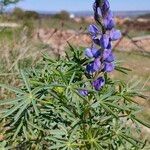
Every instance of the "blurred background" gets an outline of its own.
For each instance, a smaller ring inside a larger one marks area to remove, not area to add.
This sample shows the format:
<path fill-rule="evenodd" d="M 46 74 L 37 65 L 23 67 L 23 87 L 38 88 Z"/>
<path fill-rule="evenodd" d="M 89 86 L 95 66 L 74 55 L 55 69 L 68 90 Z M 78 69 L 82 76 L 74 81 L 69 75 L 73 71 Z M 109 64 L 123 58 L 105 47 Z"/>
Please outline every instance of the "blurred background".
<path fill-rule="evenodd" d="M 88 24 L 94 23 L 92 7 L 94 0 L 43 0 L 0 0 L 0 83 L 4 83 L 16 86 L 20 84 L 18 79 L 19 69 L 21 68 L 25 69 L 34 66 L 42 59 L 42 53 L 47 52 L 52 57 L 64 56 L 68 46 L 67 42 L 78 47 L 87 47 L 91 45 L 91 40 L 87 31 Z M 150 31 L 150 0 L 110 0 L 111 6 L 116 22 L 117 27 L 122 31 L 122 38 L 113 44 L 117 59 L 126 67 L 132 70 L 128 75 L 126 75 L 116 72 L 110 75 L 114 78 L 119 78 L 129 82 L 136 81 L 140 83 L 136 85 L 148 96 L 150 95 Z M 142 112 L 140 112 L 139 117 L 150 123 L 150 103 L 137 99 L 136 101 L 140 103 L 144 108 Z M 4 98 L 14 96 L 2 89 L 0 89 L 0 98 Z M 144 131 L 150 133 L 148 129 Z"/>

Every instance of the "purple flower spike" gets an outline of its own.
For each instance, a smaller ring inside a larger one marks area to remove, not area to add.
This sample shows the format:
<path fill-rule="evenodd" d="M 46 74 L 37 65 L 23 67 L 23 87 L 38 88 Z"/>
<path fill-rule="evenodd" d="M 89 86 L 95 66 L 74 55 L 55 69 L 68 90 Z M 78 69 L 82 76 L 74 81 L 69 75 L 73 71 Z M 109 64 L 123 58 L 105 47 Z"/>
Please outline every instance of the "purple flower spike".
<path fill-rule="evenodd" d="M 100 50 L 98 50 L 94 48 L 87 48 L 85 51 L 85 55 L 90 58 L 97 58 L 101 55 Z"/>
<path fill-rule="evenodd" d="M 107 49 L 108 46 L 110 41 L 109 38 L 110 37 L 106 34 L 102 35 L 102 36 L 100 40 L 100 45 L 103 49 Z"/>
<path fill-rule="evenodd" d="M 115 41 L 121 38 L 122 34 L 121 34 L 120 30 L 116 30 L 114 29 L 110 31 L 110 37 L 112 41 Z"/>
<path fill-rule="evenodd" d="M 98 57 L 97 59 L 96 59 L 91 63 L 87 65 L 86 70 L 88 74 L 92 74 L 97 71 L 99 71 L 101 66 L 101 63 Z"/>
<path fill-rule="evenodd" d="M 109 63 L 105 62 L 104 67 L 104 71 L 107 72 L 112 72 L 113 71 L 115 67 L 113 63 Z"/>
<path fill-rule="evenodd" d="M 98 91 L 104 86 L 105 82 L 104 78 L 102 77 L 98 78 L 97 80 L 93 81 L 92 85 L 95 89 L 96 90 Z"/>
<path fill-rule="evenodd" d="M 92 24 L 92 25 L 89 26 L 88 30 L 92 37 L 93 35 L 94 37 L 97 36 L 98 32 L 99 34 L 100 32 L 97 26 Z"/>
<path fill-rule="evenodd" d="M 88 95 L 88 91 L 86 90 L 78 90 L 79 93 L 83 96 L 87 96 Z"/>

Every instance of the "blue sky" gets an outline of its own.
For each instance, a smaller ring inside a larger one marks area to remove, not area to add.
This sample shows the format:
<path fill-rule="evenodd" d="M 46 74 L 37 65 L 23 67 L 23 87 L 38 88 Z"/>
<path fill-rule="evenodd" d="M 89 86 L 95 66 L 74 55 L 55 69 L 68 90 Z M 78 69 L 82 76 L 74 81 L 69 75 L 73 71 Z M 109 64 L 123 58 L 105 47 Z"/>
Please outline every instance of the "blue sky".
<path fill-rule="evenodd" d="M 19 7 L 30 10 L 51 11 L 58 11 L 62 10 L 73 11 L 77 11 L 92 10 L 91 6 L 94 0 L 23 0 L 17 4 L 15 5 L 18 7 Z M 150 0 L 110 0 L 111 5 L 111 9 L 114 10 L 150 10 Z"/>

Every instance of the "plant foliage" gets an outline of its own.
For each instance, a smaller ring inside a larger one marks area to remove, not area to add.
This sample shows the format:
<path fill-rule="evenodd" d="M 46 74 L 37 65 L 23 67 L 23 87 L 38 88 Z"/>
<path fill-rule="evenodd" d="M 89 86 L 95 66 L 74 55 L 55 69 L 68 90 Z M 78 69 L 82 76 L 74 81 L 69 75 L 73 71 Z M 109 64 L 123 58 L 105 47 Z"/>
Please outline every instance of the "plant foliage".
<path fill-rule="evenodd" d="M 0 112 L 2 121 L 4 125 L 6 146 L 18 149 L 62 149 L 66 150 L 81 149 L 87 150 L 114 149 L 140 149 L 143 147 L 144 143 L 135 138 L 133 132 L 133 128 L 138 126 L 138 121 L 148 127 L 150 126 L 137 118 L 136 114 L 140 109 L 138 105 L 134 101 L 134 97 L 140 95 L 136 91 L 135 86 L 130 86 L 122 81 L 112 81 L 106 74 L 105 77 L 106 83 L 102 90 L 98 91 L 95 91 L 91 84 L 91 80 L 86 77 L 84 65 L 89 61 L 82 55 L 82 50 L 71 47 L 71 53 L 67 55 L 68 58 L 56 60 L 52 60 L 47 54 L 44 54 L 43 61 L 34 68 L 28 70 L 20 71 L 22 83 L 22 87 L 16 88 L 0 84 L 1 87 L 10 90 L 16 94 L 16 99 L 1 100 L 0 105 L 2 108 Z M 80 90 L 89 90 L 88 96 L 82 96 L 78 91 Z M 132 123 L 132 128 L 128 123 L 129 119 Z M 86 89 L 82 86 L 87 84 Z"/>

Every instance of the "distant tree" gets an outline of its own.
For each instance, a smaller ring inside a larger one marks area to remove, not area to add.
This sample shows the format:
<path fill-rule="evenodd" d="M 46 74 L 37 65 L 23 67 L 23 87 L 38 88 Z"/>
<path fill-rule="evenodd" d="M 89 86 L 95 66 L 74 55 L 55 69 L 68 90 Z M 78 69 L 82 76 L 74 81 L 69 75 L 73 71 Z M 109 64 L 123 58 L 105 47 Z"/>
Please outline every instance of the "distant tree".
<path fill-rule="evenodd" d="M 66 11 L 62 10 L 64 11 L 61 11 L 61 12 L 54 15 L 53 16 L 54 18 L 63 19 L 61 20 L 66 20 L 70 19 L 70 14 Z"/>
<path fill-rule="evenodd" d="M 24 16 L 24 12 L 25 14 L 24 10 L 23 10 L 20 8 L 17 7 L 13 10 L 12 15 L 17 19 L 22 19 Z"/>
<path fill-rule="evenodd" d="M 22 0 L 0 0 L 0 8 L 1 14 L 3 12 L 4 8 L 5 7 L 11 4 L 15 4 L 19 2 L 20 1 Z"/>
<path fill-rule="evenodd" d="M 38 19 L 39 18 L 39 14 L 35 11 L 25 11 L 24 16 L 24 18 L 29 19 Z"/>
<path fill-rule="evenodd" d="M 146 13 L 148 14 L 144 14 L 137 17 L 137 18 L 150 19 L 150 13 Z"/>
<path fill-rule="evenodd" d="M 12 15 L 17 19 L 38 19 L 39 18 L 39 14 L 35 11 L 25 11 L 20 8 L 17 7 L 13 10 Z"/>

